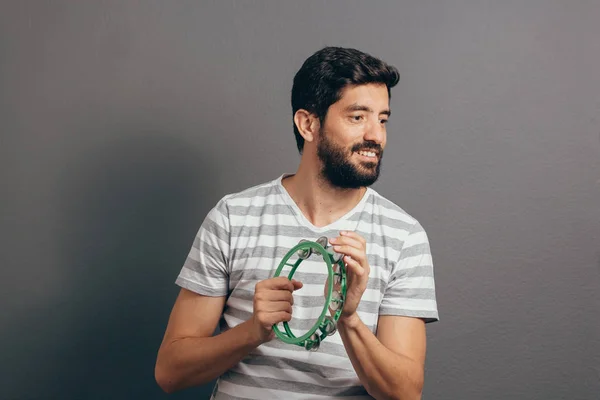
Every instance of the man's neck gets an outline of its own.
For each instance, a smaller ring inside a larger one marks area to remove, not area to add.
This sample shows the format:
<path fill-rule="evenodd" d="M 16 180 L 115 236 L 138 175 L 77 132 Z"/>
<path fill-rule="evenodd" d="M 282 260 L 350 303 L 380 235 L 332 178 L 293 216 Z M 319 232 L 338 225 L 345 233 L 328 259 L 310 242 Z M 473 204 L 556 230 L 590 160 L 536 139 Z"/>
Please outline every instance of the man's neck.
<path fill-rule="evenodd" d="M 333 187 L 331 184 L 321 177 L 319 172 L 306 168 L 301 164 L 296 174 L 283 179 L 282 184 L 303 214 L 314 226 L 321 227 L 328 225 L 334 222 L 345 215 L 357 205 L 363 197 L 366 191 L 364 187 L 356 189 L 344 189 Z"/>

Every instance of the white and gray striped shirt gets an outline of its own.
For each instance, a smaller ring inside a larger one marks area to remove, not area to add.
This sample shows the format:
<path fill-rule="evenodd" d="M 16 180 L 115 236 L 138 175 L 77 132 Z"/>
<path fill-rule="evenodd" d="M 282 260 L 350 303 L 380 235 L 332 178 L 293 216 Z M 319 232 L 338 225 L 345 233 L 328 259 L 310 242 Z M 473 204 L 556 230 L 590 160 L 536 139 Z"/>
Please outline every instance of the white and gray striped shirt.
<path fill-rule="evenodd" d="M 378 315 L 396 315 L 422 318 L 427 322 L 438 321 L 438 316 L 432 260 L 428 238 L 420 222 L 369 187 L 359 203 L 344 216 L 328 226 L 316 227 L 307 220 L 281 183 L 284 174 L 277 179 L 222 198 L 207 215 L 198 232 L 188 256 L 175 283 L 199 294 L 211 296 L 228 296 L 220 324 L 221 333 L 249 319 L 252 313 L 254 288 L 257 282 L 271 278 L 285 254 L 302 239 L 315 240 L 320 236 L 337 237 L 341 230 L 355 231 L 367 240 L 367 253 L 370 269 L 369 283 L 357 310 L 361 320 L 376 334 Z M 296 345 L 285 344 L 277 338 L 256 348 L 248 356 L 218 379 L 211 399 L 330 399 L 334 398 L 355 399 L 371 398 L 360 383 L 338 333 L 323 340 L 318 351 L 310 352 Z M 312 327 L 323 308 L 323 289 L 328 270 L 322 260 L 312 258 L 301 264 L 293 277 L 305 285 L 295 292 L 291 328 L 297 337 Z"/>

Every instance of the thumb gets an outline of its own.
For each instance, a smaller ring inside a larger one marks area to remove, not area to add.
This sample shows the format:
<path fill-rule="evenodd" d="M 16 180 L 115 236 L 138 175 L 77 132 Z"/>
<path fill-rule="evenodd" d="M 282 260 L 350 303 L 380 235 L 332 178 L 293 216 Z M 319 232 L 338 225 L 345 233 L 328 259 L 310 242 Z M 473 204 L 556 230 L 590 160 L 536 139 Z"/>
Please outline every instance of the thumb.
<path fill-rule="evenodd" d="M 292 279 L 291 282 L 292 282 L 294 286 L 294 290 L 297 290 L 303 287 L 303 283 L 299 281 Z"/>

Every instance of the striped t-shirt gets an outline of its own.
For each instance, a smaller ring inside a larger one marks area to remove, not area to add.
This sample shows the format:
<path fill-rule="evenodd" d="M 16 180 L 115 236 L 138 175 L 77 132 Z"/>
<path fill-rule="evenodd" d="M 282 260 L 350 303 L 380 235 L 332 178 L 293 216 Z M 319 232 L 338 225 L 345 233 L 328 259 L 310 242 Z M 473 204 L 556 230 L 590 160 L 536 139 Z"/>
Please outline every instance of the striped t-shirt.
<path fill-rule="evenodd" d="M 228 297 L 219 325 L 221 333 L 251 318 L 253 308 L 253 295 L 256 282 L 273 277 L 282 259 L 301 239 L 316 240 L 321 236 L 338 237 L 341 230 L 354 231 L 366 239 L 370 274 L 367 288 L 363 295 L 357 311 L 364 324 L 375 334 L 379 315 L 396 315 L 423 318 L 427 323 L 438 320 L 432 259 L 427 235 L 417 220 L 371 188 L 351 211 L 328 226 L 316 227 L 305 217 L 282 184 L 283 174 L 277 179 L 222 198 L 208 214 L 200 227 L 188 256 L 176 280 L 179 286 L 203 295 Z M 308 351 L 299 346 L 285 343 L 277 338 L 261 345 L 218 379 L 211 399 L 329 399 L 333 398 L 358 399 L 371 398 L 359 381 L 338 332 L 322 341 L 317 352 Z M 318 255 L 314 255 L 299 266 L 293 278 L 304 283 L 303 288 L 295 292 L 292 318 L 289 325 L 298 338 L 313 326 L 324 305 L 324 285 L 327 274 L 327 266 Z M 287 276 L 289 269 L 280 275 Z"/>

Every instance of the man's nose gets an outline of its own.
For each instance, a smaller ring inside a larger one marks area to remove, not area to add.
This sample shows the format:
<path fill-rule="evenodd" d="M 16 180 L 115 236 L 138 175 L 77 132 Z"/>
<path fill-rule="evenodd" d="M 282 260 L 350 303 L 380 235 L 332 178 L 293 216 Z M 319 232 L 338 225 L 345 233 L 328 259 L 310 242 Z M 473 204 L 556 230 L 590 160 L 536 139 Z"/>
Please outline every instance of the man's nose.
<path fill-rule="evenodd" d="M 385 140 L 385 133 L 386 135 L 385 125 L 379 122 L 378 118 L 377 120 L 373 121 L 367 125 L 364 137 L 365 141 L 371 141 L 380 144 Z"/>

